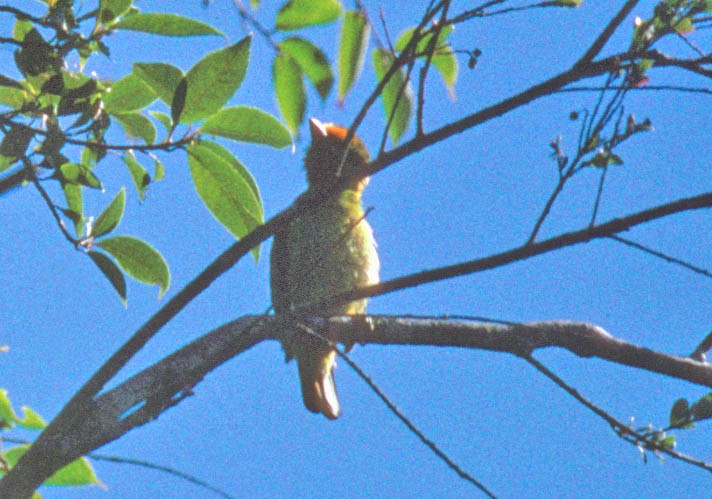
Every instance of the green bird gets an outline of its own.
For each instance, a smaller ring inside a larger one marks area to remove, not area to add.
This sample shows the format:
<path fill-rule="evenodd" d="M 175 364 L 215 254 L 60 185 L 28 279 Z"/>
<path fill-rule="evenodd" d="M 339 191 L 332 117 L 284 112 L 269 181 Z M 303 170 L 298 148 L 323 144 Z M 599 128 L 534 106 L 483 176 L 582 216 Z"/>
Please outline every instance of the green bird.
<path fill-rule="evenodd" d="M 298 216 L 287 226 L 275 233 L 271 254 L 271 292 L 275 315 L 286 314 L 300 305 L 318 302 L 339 293 L 361 286 L 378 283 L 380 266 L 372 229 L 365 219 L 361 197 L 369 179 L 354 180 L 337 192 L 332 191 L 338 178 L 347 178 L 369 163 L 369 154 L 363 142 L 356 136 L 346 145 L 347 129 L 331 124 L 324 124 L 315 119 L 310 119 L 311 141 L 305 157 L 305 167 L 309 186 L 305 195 L 329 196 L 323 203 Z M 334 381 L 336 351 L 318 337 L 297 334 L 283 342 L 287 358 L 296 358 L 300 377 L 303 400 L 307 409 L 315 413 L 321 413 L 329 419 L 336 419 L 341 411 Z M 314 315 L 329 316 L 365 314 L 367 299 L 361 299 L 316 311 Z"/>

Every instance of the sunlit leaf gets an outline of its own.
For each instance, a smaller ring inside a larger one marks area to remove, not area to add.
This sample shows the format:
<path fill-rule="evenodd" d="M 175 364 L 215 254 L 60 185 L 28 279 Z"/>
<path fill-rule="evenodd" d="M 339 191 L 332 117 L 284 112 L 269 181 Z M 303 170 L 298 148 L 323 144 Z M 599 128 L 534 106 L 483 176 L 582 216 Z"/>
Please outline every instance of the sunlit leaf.
<path fill-rule="evenodd" d="M 370 25 L 364 15 L 357 11 L 347 11 L 344 16 L 340 38 L 338 57 L 339 83 L 338 81 L 338 101 L 342 101 L 360 75 L 363 67 L 366 52 L 370 35 Z"/>
<path fill-rule="evenodd" d="M 301 68 L 288 55 L 279 53 L 274 59 L 272 67 L 273 77 L 273 83 L 279 109 L 281 114 L 291 131 L 296 135 L 303 119 L 306 106 L 306 93 L 304 87 Z"/>
<path fill-rule="evenodd" d="M 0 389 L 0 418 L 8 422 L 13 424 L 19 419 L 13 410 L 12 405 L 7 395 L 8 391 L 4 389 Z"/>
<path fill-rule="evenodd" d="M 162 112 L 158 111 L 149 111 L 149 113 L 161 123 L 168 133 L 172 129 L 173 123 L 170 116 Z"/>
<path fill-rule="evenodd" d="M 139 77 L 151 87 L 162 101 L 169 105 L 172 103 L 175 91 L 177 87 L 184 75 L 183 71 L 179 68 L 166 63 L 134 63 L 133 68 L 133 73 Z"/>
<path fill-rule="evenodd" d="M 91 236 L 98 237 L 104 235 L 113 231 L 119 224 L 123 216 L 125 205 L 125 200 L 126 196 L 125 192 L 125 188 L 122 188 L 111 202 L 98 217 L 93 225 Z"/>
<path fill-rule="evenodd" d="M 8 107 L 12 109 L 18 110 L 22 108 L 25 102 L 29 97 L 26 91 L 8 86 L 0 86 L 0 105 Z"/>
<path fill-rule="evenodd" d="M 312 84 L 316 89 L 322 99 L 326 97 L 332 88 L 334 79 L 329 61 L 323 51 L 310 42 L 302 38 L 296 37 L 291 37 L 282 41 L 279 46 L 282 51 L 292 57 Z"/>
<path fill-rule="evenodd" d="M 67 204 L 67 208 L 64 212 L 73 222 L 77 236 L 81 236 L 83 232 L 83 201 L 82 186 L 70 183 L 65 183 L 62 187 Z"/>
<path fill-rule="evenodd" d="M 226 149 L 215 143 L 204 141 L 188 147 L 188 161 L 195 188 L 202 200 L 213 216 L 237 238 L 241 238 L 263 221 L 262 205 L 257 187 L 248 170 Z M 259 248 L 255 248 L 253 254 L 257 260 Z"/>
<path fill-rule="evenodd" d="M 156 158 L 154 158 L 154 165 L 155 167 L 153 181 L 157 182 L 163 179 L 165 175 L 165 171 L 162 163 Z"/>
<path fill-rule="evenodd" d="M 142 240 L 127 236 L 116 236 L 103 239 L 96 244 L 112 255 L 123 270 L 133 278 L 145 283 L 159 285 L 159 298 L 165 293 L 170 283 L 170 274 L 167 264 L 159 252 Z"/>
<path fill-rule="evenodd" d="M 295 30 L 311 26 L 327 24 L 337 20 L 341 12 L 341 4 L 335 0 L 290 0 L 281 7 L 277 15 L 276 22 L 276 28 L 283 31 Z"/>
<path fill-rule="evenodd" d="M 405 71 L 401 68 L 392 76 L 385 86 L 381 97 L 385 113 L 386 121 L 390 123 L 389 133 L 393 142 L 397 143 L 407 128 L 411 119 L 413 107 L 413 94 L 410 83 L 406 81 Z M 375 49 L 373 55 L 373 62 L 376 74 L 379 81 L 383 79 L 393 63 L 394 59 L 390 52 L 382 49 Z"/>
<path fill-rule="evenodd" d="M 30 430 L 41 430 L 45 428 L 47 424 L 42 417 L 29 407 L 23 405 L 21 409 L 24 415 L 23 419 L 16 420 L 18 425 Z"/>
<path fill-rule="evenodd" d="M 192 123 L 211 115 L 226 104 L 243 81 L 249 60 L 251 38 L 249 36 L 231 46 L 212 52 L 196 63 L 188 72 L 185 77 L 186 87 L 185 103 L 180 114 L 180 123 Z"/>
<path fill-rule="evenodd" d="M 80 458 L 61 468 L 46 481 L 45 480 L 44 485 L 63 486 L 72 486 L 74 487 L 99 484 L 101 483 L 95 473 L 92 466 L 86 458 Z"/>
<path fill-rule="evenodd" d="M 89 462 L 84 458 L 79 458 L 55 472 L 49 479 L 44 482 L 44 485 L 65 486 L 79 486 L 96 484 L 100 483 Z M 5 460 L 10 468 L 14 467 L 19 460 L 29 448 L 31 444 L 27 444 L 10 448 L 5 451 L 4 456 Z"/>
<path fill-rule="evenodd" d="M 207 119 L 200 129 L 203 133 L 225 137 L 233 140 L 265 144 L 277 148 L 282 148 L 292 144 L 292 139 L 288 130 L 274 117 L 258 108 L 242 106 L 223 108 L 217 113 Z"/>
<path fill-rule="evenodd" d="M 109 91 L 104 97 L 104 103 L 108 112 L 113 113 L 124 113 L 141 109 L 152 103 L 157 97 L 156 93 L 145 81 L 134 74 L 131 73 L 112 84 Z"/>
<path fill-rule="evenodd" d="M 156 131 L 155 127 L 151 121 L 139 112 L 132 112 L 128 113 L 114 113 L 113 116 L 120 124 L 128 136 L 133 137 L 138 137 L 144 140 L 145 144 L 151 144 L 155 142 L 156 136 Z"/>
<path fill-rule="evenodd" d="M 61 165 L 59 171 L 64 182 L 66 182 L 77 185 L 82 185 L 97 189 L 103 188 L 101 182 L 87 166 L 71 162 L 68 162 Z"/>
<path fill-rule="evenodd" d="M 150 177 L 147 172 L 147 171 L 136 159 L 133 153 L 129 151 L 121 157 L 128 168 L 128 169 L 141 200 L 145 199 L 145 193 L 150 183 Z"/>
<path fill-rule="evenodd" d="M 117 27 L 121 29 L 144 32 L 161 35 L 170 36 L 180 36 L 185 37 L 189 36 L 210 35 L 214 35 L 225 36 L 222 32 L 207 24 L 196 20 L 175 14 L 159 13 L 136 13 L 126 17 L 115 25 Z"/>

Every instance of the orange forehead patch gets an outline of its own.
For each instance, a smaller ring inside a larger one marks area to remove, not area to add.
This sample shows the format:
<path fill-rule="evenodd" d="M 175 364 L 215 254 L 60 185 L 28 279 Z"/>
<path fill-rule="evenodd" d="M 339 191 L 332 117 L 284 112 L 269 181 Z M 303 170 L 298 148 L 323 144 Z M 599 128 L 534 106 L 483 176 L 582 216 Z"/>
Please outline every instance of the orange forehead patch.
<path fill-rule="evenodd" d="M 340 126 L 328 123 L 324 125 L 326 131 L 328 136 L 335 137 L 340 140 L 345 140 L 348 132 L 348 129 Z"/>

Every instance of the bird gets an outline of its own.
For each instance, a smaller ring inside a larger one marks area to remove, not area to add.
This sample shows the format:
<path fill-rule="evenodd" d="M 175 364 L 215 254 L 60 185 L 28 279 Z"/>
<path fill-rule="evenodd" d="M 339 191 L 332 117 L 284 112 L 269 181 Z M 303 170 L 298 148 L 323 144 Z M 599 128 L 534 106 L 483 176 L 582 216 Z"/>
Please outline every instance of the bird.
<path fill-rule="evenodd" d="M 291 221 L 275 231 L 271 253 L 270 282 L 273 308 L 277 317 L 297 310 L 300 305 L 315 303 L 357 287 L 378 283 L 380 266 L 372 229 L 367 221 L 361 198 L 369 179 L 353 177 L 368 164 L 370 157 L 365 144 L 355 135 L 347 144 L 346 140 L 348 132 L 346 128 L 312 118 L 309 122 L 311 143 L 307 150 L 304 162 L 308 184 L 307 190 L 295 203 L 318 199 L 300 212 Z M 339 417 L 341 410 L 334 380 L 336 353 L 333 347 L 317 336 L 297 332 L 281 339 L 287 359 L 295 358 L 298 366 L 303 403 L 310 412 L 322 414 L 332 420 Z M 367 299 L 359 299 L 314 311 L 315 316 L 361 315 L 365 313 Z"/>

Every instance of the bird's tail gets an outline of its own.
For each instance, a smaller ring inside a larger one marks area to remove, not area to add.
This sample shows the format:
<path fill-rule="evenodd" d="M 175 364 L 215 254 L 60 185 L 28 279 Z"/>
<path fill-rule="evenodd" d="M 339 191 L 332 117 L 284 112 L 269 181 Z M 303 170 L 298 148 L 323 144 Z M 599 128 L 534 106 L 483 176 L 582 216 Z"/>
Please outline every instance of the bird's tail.
<path fill-rule="evenodd" d="M 306 408 L 312 412 L 324 414 L 328 419 L 335 419 L 339 417 L 341 411 L 333 375 L 336 354 L 333 349 L 311 352 L 307 355 L 298 355 L 297 359 L 303 399 Z"/>

